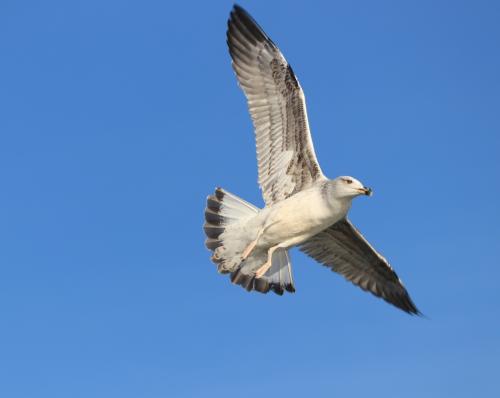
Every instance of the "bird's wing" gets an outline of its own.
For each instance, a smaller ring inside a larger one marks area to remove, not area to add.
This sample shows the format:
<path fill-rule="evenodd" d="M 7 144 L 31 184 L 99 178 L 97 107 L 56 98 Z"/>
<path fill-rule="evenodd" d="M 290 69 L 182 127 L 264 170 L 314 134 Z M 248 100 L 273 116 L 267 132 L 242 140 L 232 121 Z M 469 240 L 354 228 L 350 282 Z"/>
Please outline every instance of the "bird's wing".
<path fill-rule="evenodd" d="M 246 11 L 235 4 L 228 22 L 227 40 L 234 70 L 248 101 L 249 110 L 253 121 L 256 136 L 259 182 L 267 206 L 280 201 L 309 186 L 315 181 L 324 177 L 317 161 L 310 134 L 303 91 L 291 68 L 277 47 Z"/>
<path fill-rule="evenodd" d="M 410 314 L 420 314 L 401 281 L 385 258 L 377 252 L 348 220 L 344 219 L 335 224 L 311 238 L 301 245 L 300 249 L 317 261 L 339 273 L 354 284 Z"/>

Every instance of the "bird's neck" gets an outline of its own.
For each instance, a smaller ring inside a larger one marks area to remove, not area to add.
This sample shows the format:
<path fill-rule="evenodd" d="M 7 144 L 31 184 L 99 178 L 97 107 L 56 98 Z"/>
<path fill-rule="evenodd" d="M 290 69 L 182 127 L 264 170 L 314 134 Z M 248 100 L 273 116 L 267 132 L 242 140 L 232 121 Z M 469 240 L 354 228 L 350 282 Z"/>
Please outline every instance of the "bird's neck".
<path fill-rule="evenodd" d="M 347 215 L 352 203 L 353 197 L 337 197 L 335 190 L 335 186 L 329 181 L 324 184 L 323 191 L 323 197 L 327 204 L 331 212 L 337 215 L 338 217 L 343 218 Z"/>

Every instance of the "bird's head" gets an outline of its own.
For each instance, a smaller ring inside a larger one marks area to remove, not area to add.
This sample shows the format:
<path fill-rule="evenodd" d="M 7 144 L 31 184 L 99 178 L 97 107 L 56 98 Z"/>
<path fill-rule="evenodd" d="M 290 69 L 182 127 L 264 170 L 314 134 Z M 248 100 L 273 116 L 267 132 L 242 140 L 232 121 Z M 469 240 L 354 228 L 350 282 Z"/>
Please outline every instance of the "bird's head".
<path fill-rule="evenodd" d="M 352 177 L 348 176 L 340 176 L 333 180 L 334 185 L 336 194 L 338 197 L 353 198 L 357 196 L 361 195 L 372 196 L 372 189 L 366 187 L 358 180 Z"/>

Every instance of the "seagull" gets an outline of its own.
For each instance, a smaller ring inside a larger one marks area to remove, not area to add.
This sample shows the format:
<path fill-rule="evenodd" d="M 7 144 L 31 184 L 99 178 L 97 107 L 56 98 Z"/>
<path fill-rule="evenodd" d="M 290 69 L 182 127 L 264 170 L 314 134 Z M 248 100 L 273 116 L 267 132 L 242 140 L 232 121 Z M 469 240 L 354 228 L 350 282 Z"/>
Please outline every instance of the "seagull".
<path fill-rule="evenodd" d="M 258 180 L 265 204 L 262 210 L 222 188 L 216 188 L 214 193 L 207 198 L 204 229 L 206 236 L 205 246 L 212 252 L 212 260 L 221 274 L 230 274 L 231 281 L 247 290 L 265 293 L 272 291 L 278 295 L 295 291 L 288 249 L 296 247 L 320 263 L 341 275 L 354 284 L 406 312 L 413 315 L 421 315 L 401 281 L 386 259 L 372 247 L 347 217 L 353 198 L 363 195 L 371 196 L 372 190 L 353 177 L 345 176 L 329 179 L 323 174 L 315 154 L 308 123 L 304 93 L 292 69 L 276 45 L 250 15 L 240 6 L 234 5 L 228 21 L 227 41 L 234 71 L 247 100 L 255 131 L 258 166 Z"/>

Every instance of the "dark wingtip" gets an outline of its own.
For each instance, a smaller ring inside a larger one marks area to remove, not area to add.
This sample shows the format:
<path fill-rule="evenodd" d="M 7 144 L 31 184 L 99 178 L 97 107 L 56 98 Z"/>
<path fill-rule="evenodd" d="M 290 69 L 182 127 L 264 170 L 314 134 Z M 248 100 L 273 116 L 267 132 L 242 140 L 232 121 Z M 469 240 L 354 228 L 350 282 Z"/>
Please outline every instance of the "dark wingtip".
<path fill-rule="evenodd" d="M 233 5 L 233 9 L 240 12 L 244 12 L 247 13 L 246 10 L 237 3 L 234 3 Z"/>
<path fill-rule="evenodd" d="M 243 7 L 236 3 L 234 3 L 231 12 L 231 16 L 235 15 L 236 16 L 241 16 L 245 18 L 248 18 L 253 19 L 246 9 L 243 8 Z"/>
<path fill-rule="evenodd" d="M 410 299 L 411 306 L 411 310 L 409 312 L 412 316 L 416 316 L 424 318 L 427 318 L 415 305 Z"/>
<path fill-rule="evenodd" d="M 385 300 L 387 301 L 410 315 L 414 316 L 425 317 L 422 313 L 416 306 L 410 297 L 407 291 L 405 291 L 405 294 L 399 300 L 390 302 L 392 301 Z"/>
<path fill-rule="evenodd" d="M 261 42 L 266 41 L 275 46 L 272 41 L 260 26 L 255 20 L 244 8 L 237 4 L 234 4 L 228 22 L 228 26 L 229 26 L 235 23 L 240 24 L 253 36 L 253 38 Z"/>
<path fill-rule="evenodd" d="M 400 307 L 400 308 L 404 309 L 407 313 L 412 314 L 410 315 L 422 316 L 422 314 L 418 309 L 411 298 L 407 290 L 403 287 L 404 291 L 404 296 L 403 294 L 402 300 L 404 308 Z"/>

